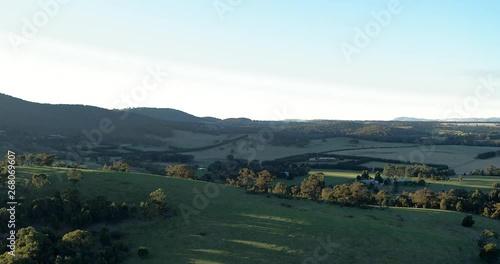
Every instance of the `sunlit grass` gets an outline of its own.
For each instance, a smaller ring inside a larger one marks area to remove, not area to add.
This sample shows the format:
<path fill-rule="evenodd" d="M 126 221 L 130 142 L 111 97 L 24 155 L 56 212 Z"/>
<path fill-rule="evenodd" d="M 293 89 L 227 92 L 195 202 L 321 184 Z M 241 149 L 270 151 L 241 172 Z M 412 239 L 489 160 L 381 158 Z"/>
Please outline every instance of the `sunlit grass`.
<path fill-rule="evenodd" d="M 305 225 L 307 225 L 311 223 L 309 223 L 305 221 L 298 220 L 287 218 L 279 217 L 275 216 L 263 215 L 243 214 L 242 215 L 242 216 L 254 218 L 261 219 L 276 221 L 287 223 L 291 223 Z"/>
<path fill-rule="evenodd" d="M 270 250 L 282 252 L 292 254 L 300 253 L 300 250 L 293 250 L 286 246 L 281 246 L 274 244 L 259 242 L 255 241 L 241 240 L 228 240 L 231 242 L 238 243 L 254 247 L 261 249 L 265 249 Z"/>
<path fill-rule="evenodd" d="M 203 263 L 207 264 L 230 263 L 302 263 L 305 258 L 311 256 L 320 244 L 319 239 L 325 240 L 330 236 L 336 247 L 326 263 L 480 263 L 477 253 L 477 245 L 472 239 L 484 229 L 500 230 L 500 222 L 475 215 L 475 225 L 468 229 L 460 225 L 464 215 L 456 212 L 407 208 L 390 208 L 385 210 L 349 208 L 317 203 L 308 200 L 284 199 L 262 195 L 248 195 L 241 189 L 221 187 L 218 197 L 209 198 L 207 207 L 190 217 L 190 222 L 186 223 L 180 211 L 176 217 L 151 221 L 128 221 L 117 225 L 107 224 L 108 228 L 127 233 L 124 242 L 131 248 L 131 253 L 125 260 L 125 264 L 145 263 Z M 176 210 L 181 203 L 193 207 L 194 189 L 203 190 L 207 183 L 145 174 L 109 172 L 85 170 L 82 180 L 75 186 L 81 190 L 83 200 L 98 195 L 104 195 L 117 202 L 125 201 L 130 204 L 148 199 L 150 192 L 158 188 L 165 189 L 168 206 Z M 28 199 L 45 195 L 53 195 L 56 190 L 62 191 L 73 186 L 65 176 L 67 169 L 39 168 L 18 168 L 18 178 L 30 178 L 33 173 L 47 173 L 51 184 L 42 189 L 18 189 L 19 194 Z M 327 172 L 326 178 L 347 180 L 358 172 Z M 135 253 L 139 246 L 146 246 L 150 252 L 150 258 L 142 260 Z M 283 207 L 281 203 L 287 203 L 292 207 Z"/>

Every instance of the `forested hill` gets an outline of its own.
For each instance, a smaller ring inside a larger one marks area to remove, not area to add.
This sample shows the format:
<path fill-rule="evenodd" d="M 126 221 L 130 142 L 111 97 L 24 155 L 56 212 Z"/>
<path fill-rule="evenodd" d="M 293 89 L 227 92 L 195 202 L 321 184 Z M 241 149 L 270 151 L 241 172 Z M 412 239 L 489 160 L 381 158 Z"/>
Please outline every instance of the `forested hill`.
<path fill-rule="evenodd" d="M 63 105 L 43 104 L 30 102 L 10 96 L 4 94 L 0 94 L 0 130 L 11 135 L 28 135 L 32 136 L 47 135 L 57 135 L 70 136 L 81 135 L 83 130 L 99 129 L 99 125 L 107 126 L 106 122 L 112 122 L 111 125 L 116 125 L 116 131 L 112 132 L 114 137 L 126 137 L 126 135 L 135 134 L 135 135 L 148 133 L 157 135 L 166 136 L 170 135 L 172 132 L 167 122 L 166 122 L 130 112 L 116 111 L 91 106 L 81 105 Z"/>
<path fill-rule="evenodd" d="M 167 108 L 134 108 L 129 110 L 130 112 L 139 114 L 153 118 L 161 120 L 179 122 L 213 122 L 219 120 L 215 118 L 201 118 L 187 113 L 179 110 Z"/>

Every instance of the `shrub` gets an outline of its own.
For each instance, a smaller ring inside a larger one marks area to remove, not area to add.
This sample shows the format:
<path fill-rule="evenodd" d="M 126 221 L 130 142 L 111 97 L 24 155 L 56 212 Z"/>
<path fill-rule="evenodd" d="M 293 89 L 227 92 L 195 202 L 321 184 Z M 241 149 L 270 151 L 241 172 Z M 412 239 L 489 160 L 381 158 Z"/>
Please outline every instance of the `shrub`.
<path fill-rule="evenodd" d="M 487 237 L 492 237 L 496 239 L 500 238 L 499 237 L 498 234 L 494 231 L 493 230 L 489 230 L 485 229 L 482 234 L 483 235 Z"/>
<path fill-rule="evenodd" d="M 142 258 L 147 258 L 149 254 L 149 250 L 145 247 L 139 247 L 138 251 L 137 252 L 138 256 Z"/>
<path fill-rule="evenodd" d="M 420 186 L 425 186 L 426 183 L 425 180 L 421 179 L 419 180 L 418 181 L 417 185 Z"/>
<path fill-rule="evenodd" d="M 472 225 L 476 222 L 473 219 L 472 215 L 468 215 L 465 217 L 464 218 L 462 222 L 462 226 L 467 227 L 472 227 Z"/>
<path fill-rule="evenodd" d="M 496 263 L 498 259 L 500 254 L 498 249 L 496 248 L 496 244 L 490 243 L 488 243 L 481 249 L 479 254 L 480 258 L 488 263 Z"/>
<path fill-rule="evenodd" d="M 492 158 L 496 156 L 496 152 L 485 152 L 487 153 L 482 153 L 477 155 L 476 158 L 479 159 L 488 159 Z"/>

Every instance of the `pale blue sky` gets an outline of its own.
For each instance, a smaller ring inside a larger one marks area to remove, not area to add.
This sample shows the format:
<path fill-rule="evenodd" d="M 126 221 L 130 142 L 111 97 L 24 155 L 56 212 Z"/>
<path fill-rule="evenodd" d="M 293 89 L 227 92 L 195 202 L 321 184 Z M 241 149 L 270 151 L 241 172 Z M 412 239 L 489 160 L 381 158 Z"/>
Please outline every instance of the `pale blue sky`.
<path fill-rule="evenodd" d="M 16 53 L 11 42 L 13 34 L 22 37 L 23 17 L 31 21 L 35 15 L 45 11 L 39 4 L 57 0 L 3 1 L 0 13 L 0 92 L 38 102 L 55 103 L 78 103 L 113 108 L 117 98 L 128 95 L 147 73 L 146 66 L 159 64 L 168 68 L 172 76 L 158 88 L 130 106 L 143 106 L 176 108 L 199 116 L 234 117 L 244 116 L 254 119 L 300 118 L 305 119 L 390 119 L 400 116 L 439 118 L 446 116 L 479 117 L 500 116 L 498 111 L 500 87 L 488 90 L 487 94 L 478 98 L 475 92 L 482 79 L 500 80 L 500 1 L 420 1 L 400 0 L 400 12 L 391 14 L 390 22 L 372 37 L 369 45 L 362 48 L 347 61 L 341 49 L 342 43 L 353 46 L 357 28 L 364 32 L 365 25 L 376 22 L 371 13 L 389 12 L 388 1 L 369 0 L 363 1 L 329 0 L 305 1 L 275 0 L 243 0 L 220 17 L 213 4 L 233 3 L 237 0 L 145 1 L 119 0 L 98 1 L 66 0 L 34 37 L 19 45 Z M 464 103 L 473 101 L 480 104 L 464 107 Z"/>

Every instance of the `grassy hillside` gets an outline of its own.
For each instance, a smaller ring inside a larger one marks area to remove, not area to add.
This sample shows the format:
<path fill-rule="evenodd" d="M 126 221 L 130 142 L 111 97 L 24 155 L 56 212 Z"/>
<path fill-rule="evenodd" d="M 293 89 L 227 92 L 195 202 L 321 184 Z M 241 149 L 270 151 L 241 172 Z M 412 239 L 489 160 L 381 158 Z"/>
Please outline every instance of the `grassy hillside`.
<path fill-rule="evenodd" d="M 257 195 L 247 195 L 242 190 L 220 186 L 214 189 L 212 184 L 145 174 L 139 174 L 93 171 L 84 171 L 84 178 L 77 186 L 85 198 L 98 195 L 105 195 L 116 201 L 134 202 L 147 199 L 149 192 L 160 187 L 165 189 L 170 206 L 178 208 L 181 204 L 195 209 L 200 200 L 193 200 L 197 191 L 203 193 L 205 189 L 215 194 L 206 200 L 208 206 L 186 220 L 182 215 L 169 219 L 143 223 L 128 222 L 110 228 L 128 232 L 127 242 L 132 249 L 142 246 L 149 247 L 151 254 L 149 259 L 141 261 L 134 255 L 127 259 L 127 263 L 193 263 L 279 263 L 301 263 L 318 249 L 322 256 L 326 251 L 321 249 L 322 241 L 332 241 L 328 259 L 319 263 L 479 263 L 477 244 L 473 240 L 474 236 L 486 228 L 500 230 L 500 225 L 498 221 L 475 216 L 476 224 L 471 228 L 464 228 L 460 224 L 464 215 L 456 212 L 400 208 L 391 208 L 386 210 L 349 208 L 316 203 L 304 200 L 285 200 Z M 66 169 L 38 168 L 19 168 L 18 177 L 29 177 L 34 173 L 45 173 L 49 175 L 52 184 L 40 190 L 32 190 L 19 194 L 29 199 L 72 186 L 66 179 Z"/>

